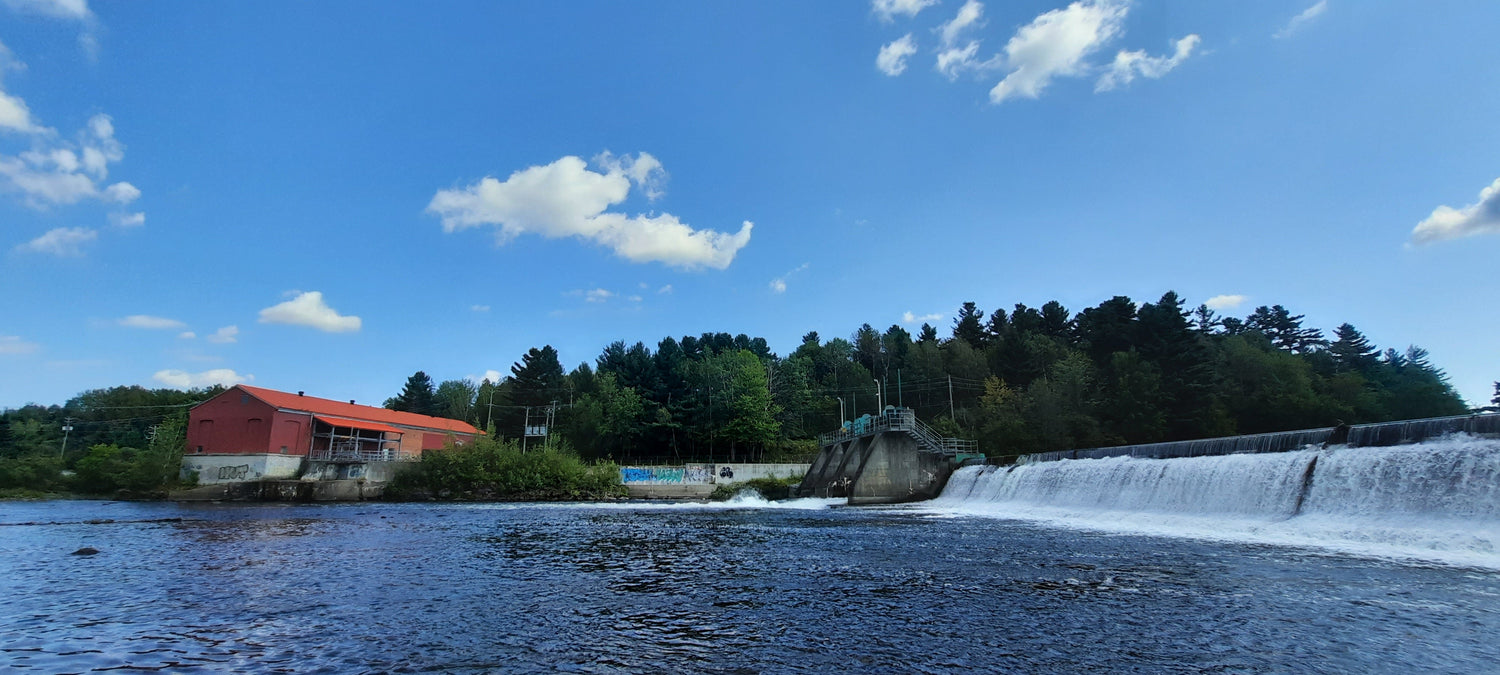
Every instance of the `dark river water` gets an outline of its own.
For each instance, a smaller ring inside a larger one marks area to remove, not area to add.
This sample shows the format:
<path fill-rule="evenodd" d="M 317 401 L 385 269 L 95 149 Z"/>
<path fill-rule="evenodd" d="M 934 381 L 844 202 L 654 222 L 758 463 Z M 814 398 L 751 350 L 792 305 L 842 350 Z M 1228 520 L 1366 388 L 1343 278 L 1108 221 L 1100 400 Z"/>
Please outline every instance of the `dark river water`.
<path fill-rule="evenodd" d="M 795 508 L 652 505 L 183 505 L 93 502 L 0 503 L 0 618 L 0 670 L 11 672 L 165 671 L 170 672 L 974 672 L 1495 672 L 1500 669 L 1500 571 L 1367 558 L 1304 548 L 1085 531 L 916 509 Z M 83 545 L 100 549 L 96 556 L 69 555 Z M 124 522 L 181 517 L 181 522 Z"/>

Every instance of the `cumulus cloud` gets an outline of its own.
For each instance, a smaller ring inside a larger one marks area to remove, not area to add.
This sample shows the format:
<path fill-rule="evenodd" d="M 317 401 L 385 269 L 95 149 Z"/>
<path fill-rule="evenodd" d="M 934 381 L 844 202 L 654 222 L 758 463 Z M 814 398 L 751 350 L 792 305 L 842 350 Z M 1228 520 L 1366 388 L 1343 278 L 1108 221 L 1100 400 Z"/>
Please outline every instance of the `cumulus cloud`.
<path fill-rule="evenodd" d="M 39 345 L 35 343 L 26 341 L 19 336 L 0 335 L 0 355 L 16 355 L 36 353 L 39 349 Z"/>
<path fill-rule="evenodd" d="M 495 227 L 499 245 L 530 232 L 549 238 L 575 237 L 604 245 L 623 258 L 637 263 L 658 262 L 685 269 L 708 267 L 725 270 L 750 239 L 753 224 L 746 220 L 736 234 L 694 229 L 670 214 L 630 216 L 605 210 L 626 200 L 633 184 L 652 196 L 652 177 L 661 164 L 645 152 L 634 158 L 603 155 L 602 172 L 590 170 L 582 159 L 569 155 L 547 165 L 530 167 L 511 174 L 504 182 L 488 176 L 465 188 L 437 191 L 426 210 L 440 217 L 446 233 L 487 225 Z"/>
<path fill-rule="evenodd" d="M 787 289 L 787 279 L 797 273 L 804 271 L 809 268 L 809 263 L 803 263 L 803 264 L 772 280 L 769 284 L 769 286 L 773 293 L 779 294 L 784 293 Z"/>
<path fill-rule="evenodd" d="M 362 322 L 360 317 L 342 315 L 325 303 L 322 292 L 316 291 L 298 293 L 293 299 L 261 310 L 259 316 L 259 323 L 294 325 L 310 327 L 325 332 L 353 332 L 361 330 Z"/>
<path fill-rule="evenodd" d="M 49 131 L 35 124 L 28 106 L 21 98 L 9 94 L 0 87 L 0 130 L 29 134 Z M 6 45 L 0 42 L 0 77 L 7 71 L 16 71 L 25 70 L 26 65 L 15 57 Z"/>
<path fill-rule="evenodd" d="M 597 288 L 581 292 L 586 302 L 595 303 L 602 303 L 607 301 L 611 298 L 615 296 L 615 293 L 605 289 Z"/>
<path fill-rule="evenodd" d="M 1095 88 L 1096 92 L 1107 91 L 1130 84 L 1138 75 L 1150 79 L 1158 79 L 1174 69 L 1191 55 L 1202 40 L 1197 34 L 1191 34 L 1176 41 L 1174 53 L 1169 56 L 1148 56 L 1144 50 L 1130 51 L 1120 50 L 1109 68 L 1098 80 Z"/>
<path fill-rule="evenodd" d="M 249 374 L 242 375 L 231 369 L 215 369 L 194 373 L 173 369 L 159 370 L 152 376 L 155 381 L 165 386 L 180 389 L 199 388 L 220 385 L 227 387 L 237 384 L 250 382 L 254 380 L 254 376 Z"/>
<path fill-rule="evenodd" d="M 237 343 L 237 337 L 239 330 L 236 325 L 230 325 L 221 328 L 205 338 L 209 342 L 219 344 Z"/>
<path fill-rule="evenodd" d="M 879 70 L 886 75 L 894 77 L 904 72 L 907 66 L 907 58 L 916 53 L 917 49 L 913 36 L 909 33 L 901 38 L 881 47 L 877 56 L 876 65 Z"/>
<path fill-rule="evenodd" d="M 186 328 L 186 323 L 168 318 L 145 315 L 132 315 L 117 320 L 117 324 L 124 327 L 154 330 L 179 329 Z"/>
<path fill-rule="evenodd" d="M 1327 0 L 1321 0 L 1295 16 L 1283 27 L 1272 35 L 1274 39 L 1284 39 L 1290 37 L 1323 14 L 1327 8 Z"/>
<path fill-rule="evenodd" d="M 1414 228 L 1411 234 L 1411 243 L 1419 245 L 1476 235 L 1500 233 L 1500 177 L 1479 192 L 1478 202 L 1456 209 L 1442 204 Z"/>
<path fill-rule="evenodd" d="M 50 254 L 62 257 L 77 257 L 83 254 L 82 246 L 97 239 L 97 231 L 87 228 L 55 228 L 32 240 L 15 248 L 19 251 Z"/>
<path fill-rule="evenodd" d="M 938 0 L 872 0 L 872 11 L 882 22 L 890 23 L 898 16 L 912 18 L 925 8 L 937 4 Z"/>
<path fill-rule="evenodd" d="M 923 315 L 916 315 L 910 311 L 905 311 L 902 316 L 902 323 L 908 324 L 925 323 L 939 320 L 944 316 L 939 313 L 935 313 Z"/>
<path fill-rule="evenodd" d="M 1249 298 L 1245 295 L 1234 294 L 1230 295 L 1217 295 L 1208 299 L 1204 304 L 1211 309 L 1218 311 L 1230 310 L 1240 306 Z"/>
<path fill-rule="evenodd" d="M 1015 97 L 1037 98 L 1054 77 L 1080 75 L 1087 71 L 1086 58 L 1121 33 L 1128 6 L 1123 0 L 1080 0 L 1063 8 L 1044 13 L 1022 28 L 1009 40 L 1005 48 L 1005 64 L 1009 72 L 990 92 L 991 102 L 998 104 Z"/>
<path fill-rule="evenodd" d="M 114 136 L 115 131 L 109 115 L 99 114 L 92 117 L 85 128 L 71 141 L 59 137 L 49 130 L 39 135 L 32 148 L 15 156 L 0 155 L 0 191 L 18 193 L 27 206 L 41 210 L 56 205 L 69 205 L 88 199 L 121 205 L 129 204 L 141 196 L 141 191 L 129 182 L 106 183 L 109 173 L 109 165 L 124 159 L 124 146 Z M 117 214 L 121 221 L 136 224 L 144 223 L 144 213 Z M 6 106 L 0 101 L 0 121 L 4 118 Z"/>
<path fill-rule="evenodd" d="M 489 305 L 475 304 L 470 307 L 471 311 L 480 313 L 489 312 L 492 306 Z"/>

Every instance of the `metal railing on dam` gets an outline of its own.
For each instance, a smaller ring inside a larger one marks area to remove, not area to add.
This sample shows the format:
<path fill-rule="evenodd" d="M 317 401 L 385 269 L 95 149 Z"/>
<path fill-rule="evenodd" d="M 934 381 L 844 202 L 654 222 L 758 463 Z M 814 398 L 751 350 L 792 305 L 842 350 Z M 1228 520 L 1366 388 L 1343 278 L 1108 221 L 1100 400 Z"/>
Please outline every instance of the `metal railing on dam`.
<path fill-rule="evenodd" d="M 1295 450 L 1311 445 L 1344 444 L 1353 447 L 1379 447 L 1416 443 L 1455 433 L 1466 433 L 1474 435 L 1500 435 L 1500 414 L 1475 414 L 1471 415 L 1356 425 L 1341 428 L 1335 427 L 1160 443 L 1046 452 L 1021 455 L 1017 460 L 1018 464 L 1075 459 L 1096 459 L 1112 457 L 1169 458 L 1283 452 Z"/>
<path fill-rule="evenodd" d="M 849 422 L 847 426 L 837 431 L 820 434 L 818 440 L 820 446 L 826 446 L 886 431 L 904 432 L 912 436 L 927 450 L 950 456 L 965 453 L 974 453 L 977 448 L 977 441 L 944 437 L 916 418 L 915 411 L 909 408 L 892 408 L 874 416 L 862 416 Z"/>

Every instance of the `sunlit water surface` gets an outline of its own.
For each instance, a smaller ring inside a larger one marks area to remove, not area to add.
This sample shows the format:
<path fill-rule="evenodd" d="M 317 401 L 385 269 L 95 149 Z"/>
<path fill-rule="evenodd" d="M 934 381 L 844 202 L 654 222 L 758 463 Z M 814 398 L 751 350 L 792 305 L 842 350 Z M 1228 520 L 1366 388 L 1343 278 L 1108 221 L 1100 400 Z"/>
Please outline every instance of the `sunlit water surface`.
<path fill-rule="evenodd" d="M 0 503 L 0 523 L 43 522 L 55 524 L 0 526 L 0 670 L 53 673 L 110 670 L 305 672 L 1086 672 L 1493 672 L 1500 668 L 1500 574 L 1493 569 L 1374 558 L 1300 547 L 1096 531 L 922 509 L 830 509 L 825 502 L 805 501 L 777 507 L 752 500 L 731 505 L 187 505 L 92 502 Z M 101 550 L 94 556 L 69 555 L 84 545 Z M 125 522 L 180 517 L 181 522 Z"/>

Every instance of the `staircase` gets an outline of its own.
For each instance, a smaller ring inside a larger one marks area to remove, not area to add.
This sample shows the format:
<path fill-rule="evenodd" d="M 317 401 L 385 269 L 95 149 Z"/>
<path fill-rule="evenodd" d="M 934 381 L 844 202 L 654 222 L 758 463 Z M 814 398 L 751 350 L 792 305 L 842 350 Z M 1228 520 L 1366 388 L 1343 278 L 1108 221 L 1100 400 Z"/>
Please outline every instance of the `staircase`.
<path fill-rule="evenodd" d="M 818 437 L 820 448 L 850 440 L 888 431 L 903 432 L 912 437 L 925 451 L 943 455 L 951 459 L 960 454 L 977 452 L 977 442 L 970 440 L 944 437 L 916 418 L 915 411 L 908 408 L 890 408 L 876 416 L 863 416 L 852 421 L 849 426 L 834 432 L 822 434 Z"/>

